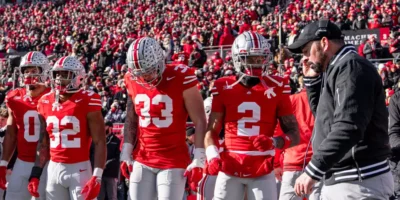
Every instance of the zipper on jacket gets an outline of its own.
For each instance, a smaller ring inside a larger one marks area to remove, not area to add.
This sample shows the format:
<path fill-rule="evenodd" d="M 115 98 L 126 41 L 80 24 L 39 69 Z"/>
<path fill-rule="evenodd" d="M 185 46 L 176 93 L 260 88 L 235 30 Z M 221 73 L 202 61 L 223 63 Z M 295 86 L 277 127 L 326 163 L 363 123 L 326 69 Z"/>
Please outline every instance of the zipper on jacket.
<path fill-rule="evenodd" d="M 359 182 L 362 182 L 361 172 L 358 164 L 355 158 L 355 146 L 353 146 L 352 149 L 352 157 L 356 166 L 357 171 L 358 175 Z"/>

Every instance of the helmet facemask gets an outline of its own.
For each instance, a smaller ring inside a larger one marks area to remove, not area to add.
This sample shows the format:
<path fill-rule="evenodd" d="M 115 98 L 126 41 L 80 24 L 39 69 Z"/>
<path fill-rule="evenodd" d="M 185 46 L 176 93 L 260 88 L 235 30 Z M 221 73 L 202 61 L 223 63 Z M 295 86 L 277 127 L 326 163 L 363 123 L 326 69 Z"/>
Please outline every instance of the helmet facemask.
<path fill-rule="evenodd" d="M 28 90 L 33 90 L 37 88 L 36 86 L 40 84 L 44 85 L 44 84 L 46 81 L 47 77 L 46 72 L 45 73 L 42 66 L 20 66 L 19 68 L 19 72 L 20 76 L 21 84 L 22 85 L 26 86 Z"/>
<path fill-rule="evenodd" d="M 51 82 L 53 89 L 57 90 L 61 93 L 59 94 L 72 93 L 76 93 L 80 88 L 80 82 L 83 80 L 77 80 L 81 78 L 83 78 L 78 76 L 78 72 L 76 71 L 70 70 L 60 69 L 58 70 L 52 70 L 51 73 Z"/>

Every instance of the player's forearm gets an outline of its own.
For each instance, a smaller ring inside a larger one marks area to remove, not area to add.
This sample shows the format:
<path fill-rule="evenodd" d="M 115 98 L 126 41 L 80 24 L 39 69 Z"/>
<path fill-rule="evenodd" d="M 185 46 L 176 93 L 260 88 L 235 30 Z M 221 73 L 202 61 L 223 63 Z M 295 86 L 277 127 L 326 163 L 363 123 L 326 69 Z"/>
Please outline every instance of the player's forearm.
<path fill-rule="evenodd" d="M 7 127 L 6 134 L 3 143 L 3 152 L 1 160 L 5 160 L 5 161 L 9 162 L 15 150 L 17 142 L 16 131 L 14 127 L 8 126 Z"/>
<path fill-rule="evenodd" d="M 209 147 L 207 146 L 215 145 L 216 143 L 216 141 L 214 141 L 212 135 L 213 133 L 211 131 L 207 131 L 206 135 L 205 133 L 204 144 L 205 148 Z"/>
<path fill-rule="evenodd" d="M 130 97 L 129 97 L 127 102 L 127 106 L 126 111 L 127 109 L 127 115 L 125 120 L 123 132 L 124 134 L 124 143 L 127 143 L 133 145 L 133 147 L 136 142 L 136 137 L 138 126 L 138 117 L 134 110 L 133 103 Z"/>
<path fill-rule="evenodd" d="M 104 169 L 106 161 L 107 156 L 106 147 L 107 149 L 105 141 L 101 140 L 94 143 L 95 147 L 95 150 L 94 154 L 95 158 L 94 163 L 94 167 L 97 168 Z"/>
<path fill-rule="evenodd" d="M 279 121 L 281 126 L 282 131 L 289 137 L 291 141 L 290 146 L 295 146 L 299 143 L 300 139 L 298 124 L 296 119 L 294 115 L 289 115 L 285 116 L 279 117 Z M 277 141 L 276 147 L 278 148 L 282 148 L 284 145 L 284 139 L 280 138 Z"/>
<path fill-rule="evenodd" d="M 50 160 L 50 141 L 49 136 L 46 130 L 46 122 L 42 115 L 41 117 L 39 114 L 40 126 L 40 132 L 39 139 L 37 147 L 37 153 L 35 162 L 35 166 L 37 166 L 41 168 L 44 168 L 45 164 Z"/>
<path fill-rule="evenodd" d="M 43 168 L 50 159 L 50 146 L 48 141 L 42 141 L 38 143 L 37 149 L 37 153 L 35 162 L 35 166 L 37 166 L 41 168 Z"/>
<path fill-rule="evenodd" d="M 206 129 L 206 121 L 204 120 L 197 120 L 199 121 L 194 123 L 196 128 L 195 129 L 195 141 L 194 141 L 196 149 L 197 148 L 204 148 L 205 135 Z"/>

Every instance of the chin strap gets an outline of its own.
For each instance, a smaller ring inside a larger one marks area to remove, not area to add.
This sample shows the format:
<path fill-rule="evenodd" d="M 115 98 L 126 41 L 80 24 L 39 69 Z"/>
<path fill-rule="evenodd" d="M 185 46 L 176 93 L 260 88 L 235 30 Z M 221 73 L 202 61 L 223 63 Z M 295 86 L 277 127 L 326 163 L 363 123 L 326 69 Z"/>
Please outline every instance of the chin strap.
<path fill-rule="evenodd" d="M 55 89 L 55 101 L 52 105 L 52 111 L 56 111 L 54 110 L 58 111 L 62 108 L 59 102 L 60 96 L 60 91 L 59 89 Z"/>

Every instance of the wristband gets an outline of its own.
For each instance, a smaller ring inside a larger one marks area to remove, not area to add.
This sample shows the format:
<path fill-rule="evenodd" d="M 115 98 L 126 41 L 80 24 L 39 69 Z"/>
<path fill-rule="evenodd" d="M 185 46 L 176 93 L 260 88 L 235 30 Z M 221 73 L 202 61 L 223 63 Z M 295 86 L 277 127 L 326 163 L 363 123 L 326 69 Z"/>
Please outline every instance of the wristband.
<path fill-rule="evenodd" d="M 198 160 L 201 166 L 204 166 L 205 164 L 205 149 L 203 148 L 195 148 L 194 153 L 194 158 L 192 158 Z"/>
<path fill-rule="evenodd" d="M 207 160 L 209 163 L 212 159 L 216 158 L 220 158 L 219 152 L 217 147 L 215 145 L 211 145 L 206 148 L 206 152 L 205 152 L 206 154 Z"/>
<path fill-rule="evenodd" d="M 4 160 L 1 160 L 0 163 L 0 167 L 4 167 L 3 166 L 7 167 L 8 166 L 8 162 Z"/>
<path fill-rule="evenodd" d="M 93 174 L 93 176 L 97 176 L 95 177 L 101 178 L 103 173 L 103 169 L 99 168 L 95 168 Z"/>
<path fill-rule="evenodd" d="M 40 177 L 42 173 L 43 169 L 43 168 L 36 166 L 34 166 L 31 171 L 31 174 L 29 178 L 29 182 L 32 178 L 36 178 L 40 180 Z"/>

